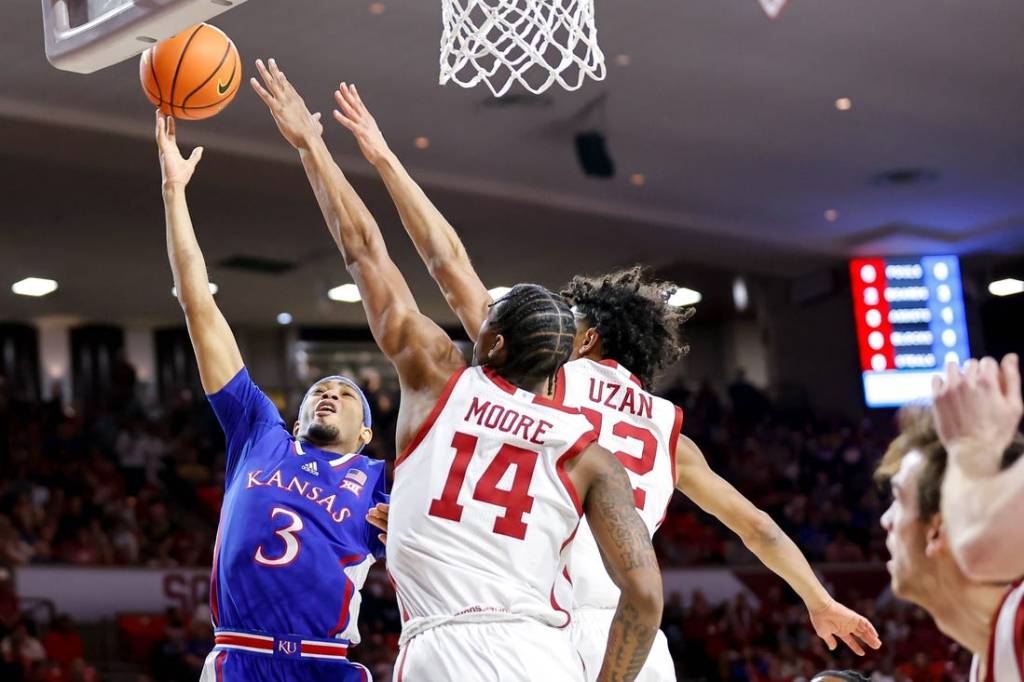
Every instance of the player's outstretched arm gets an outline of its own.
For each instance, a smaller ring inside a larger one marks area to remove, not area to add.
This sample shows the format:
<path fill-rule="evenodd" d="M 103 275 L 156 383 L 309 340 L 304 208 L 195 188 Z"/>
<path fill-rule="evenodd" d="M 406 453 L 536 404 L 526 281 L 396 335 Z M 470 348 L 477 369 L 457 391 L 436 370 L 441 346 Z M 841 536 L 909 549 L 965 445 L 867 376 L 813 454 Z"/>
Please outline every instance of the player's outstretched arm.
<path fill-rule="evenodd" d="M 204 391 L 208 394 L 217 393 L 243 368 L 243 361 L 231 329 L 215 302 L 209 288 L 209 281 L 204 258 L 196 237 L 186 201 L 186 188 L 202 155 L 202 148 L 196 148 L 187 159 L 183 158 L 177 146 L 175 120 L 156 112 L 156 137 L 162 174 L 162 185 L 165 210 L 167 249 L 178 300 L 185 314 L 188 329 L 197 360 Z"/>
<path fill-rule="evenodd" d="M 1024 574 L 1024 554 L 1017 543 L 1006 539 L 1018 537 L 1024 518 L 1024 464 L 1019 460 L 1001 472 L 1003 454 L 1017 435 L 1024 407 L 1022 403 L 1019 358 L 1011 353 L 999 364 L 992 358 L 967 361 L 962 374 L 954 362 L 947 366 L 946 380 L 936 379 L 934 383 L 934 412 L 937 430 L 947 450 L 949 465 L 944 479 L 941 498 L 944 524 L 954 555 L 966 574 L 976 581 L 998 581 L 1013 580 Z"/>
<path fill-rule="evenodd" d="M 744 544 L 763 564 L 785 580 L 804 601 L 816 632 L 833 651 L 837 645 L 836 638 L 842 639 L 856 654 L 864 656 L 863 642 L 876 650 L 882 645 L 877 632 L 868 620 L 834 600 L 818 579 L 801 551 L 768 514 L 761 510 L 709 467 L 697 445 L 686 436 L 680 435 L 675 455 L 677 464 L 677 488 L 705 511 L 714 516 L 740 537 Z"/>
<path fill-rule="evenodd" d="M 618 460 L 607 450 L 594 443 L 572 462 L 570 474 L 582 496 L 585 515 L 602 554 L 609 576 L 621 591 L 620 597 L 610 630 L 605 656 L 598 679 L 602 682 L 634 680 L 645 664 L 661 621 L 663 606 L 663 592 L 661 575 L 648 530 L 635 509 L 634 498 L 627 475 Z"/>
<path fill-rule="evenodd" d="M 388 146 L 375 120 L 366 107 L 354 85 L 341 83 L 334 96 L 339 108 L 334 113 L 336 120 L 353 134 L 364 156 L 378 171 L 399 212 L 403 224 L 432 277 L 441 289 L 451 309 L 456 313 L 469 337 L 475 341 L 492 301 L 491 297 L 474 268 L 458 234 L 411 176 Z"/>
<path fill-rule="evenodd" d="M 390 257 L 376 221 L 335 162 L 323 141 L 319 116 L 310 113 L 301 97 L 272 59 L 267 65 L 257 60 L 257 68 L 263 81 L 251 80 L 253 88 L 268 106 L 281 133 L 299 152 L 302 163 L 324 217 L 328 230 L 341 252 L 348 270 L 359 290 L 372 334 L 381 350 L 396 365 L 404 390 L 439 394 L 453 370 L 465 365 L 459 351 L 444 331 L 420 312 L 404 278 Z M 420 420 L 412 419 L 417 427 Z"/>

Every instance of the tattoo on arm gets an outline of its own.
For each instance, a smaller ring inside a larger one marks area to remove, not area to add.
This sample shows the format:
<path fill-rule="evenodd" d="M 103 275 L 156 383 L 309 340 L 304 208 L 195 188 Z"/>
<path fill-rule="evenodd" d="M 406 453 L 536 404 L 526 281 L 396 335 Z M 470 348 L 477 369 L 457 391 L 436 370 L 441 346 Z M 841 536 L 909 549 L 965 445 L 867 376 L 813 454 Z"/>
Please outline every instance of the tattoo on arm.
<path fill-rule="evenodd" d="M 661 621 L 661 578 L 648 529 L 636 511 L 627 474 L 608 452 L 597 452 L 594 458 L 596 471 L 585 501 L 585 510 L 611 578 L 622 591 L 610 629 L 604 660 L 598 682 L 628 682 L 635 679 L 644 666 Z"/>
<path fill-rule="evenodd" d="M 586 514 L 593 529 L 599 527 L 605 541 L 601 543 L 603 552 L 614 550 L 619 560 L 606 559 L 613 581 L 619 584 L 628 572 L 636 568 L 657 567 L 657 560 L 651 543 L 649 531 L 636 512 L 633 497 L 628 478 L 624 471 L 616 464 L 596 475 L 586 500 Z M 610 543 L 610 547 L 604 548 L 604 543 Z"/>

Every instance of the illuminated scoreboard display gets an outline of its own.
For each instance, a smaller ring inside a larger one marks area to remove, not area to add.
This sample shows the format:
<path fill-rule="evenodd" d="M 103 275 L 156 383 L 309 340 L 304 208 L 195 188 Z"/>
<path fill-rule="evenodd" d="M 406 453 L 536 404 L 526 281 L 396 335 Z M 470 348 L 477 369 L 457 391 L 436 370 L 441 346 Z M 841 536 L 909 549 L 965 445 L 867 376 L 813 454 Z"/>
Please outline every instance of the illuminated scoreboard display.
<path fill-rule="evenodd" d="M 959 262 L 956 256 L 914 257 L 857 259 L 850 262 L 851 280 L 865 401 L 869 407 L 891 407 L 930 398 L 932 376 L 943 369 L 948 361 L 962 362 L 970 356 Z"/>

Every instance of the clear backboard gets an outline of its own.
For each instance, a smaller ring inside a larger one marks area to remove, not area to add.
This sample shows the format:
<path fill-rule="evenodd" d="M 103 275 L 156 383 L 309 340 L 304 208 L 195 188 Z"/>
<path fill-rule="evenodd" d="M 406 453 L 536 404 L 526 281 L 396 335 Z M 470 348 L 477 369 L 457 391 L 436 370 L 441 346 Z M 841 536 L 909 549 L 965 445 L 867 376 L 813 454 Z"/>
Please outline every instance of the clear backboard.
<path fill-rule="evenodd" d="M 245 2 L 245 0 L 42 0 L 46 55 L 51 64 L 59 69 L 80 73 L 90 73 L 138 55 L 152 44 L 177 33 L 191 25 L 205 21 Z"/>

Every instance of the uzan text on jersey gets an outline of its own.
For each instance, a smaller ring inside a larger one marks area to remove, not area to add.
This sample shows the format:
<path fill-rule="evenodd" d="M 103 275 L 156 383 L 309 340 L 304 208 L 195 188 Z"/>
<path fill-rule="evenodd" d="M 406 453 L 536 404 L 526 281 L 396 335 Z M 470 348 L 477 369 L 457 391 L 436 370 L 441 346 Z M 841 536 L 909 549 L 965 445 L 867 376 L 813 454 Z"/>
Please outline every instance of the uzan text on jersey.
<path fill-rule="evenodd" d="M 652 419 L 653 398 L 645 393 L 636 391 L 629 386 L 606 382 L 592 378 L 590 378 L 589 398 L 592 402 L 603 405 L 620 412 L 626 412 Z"/>

